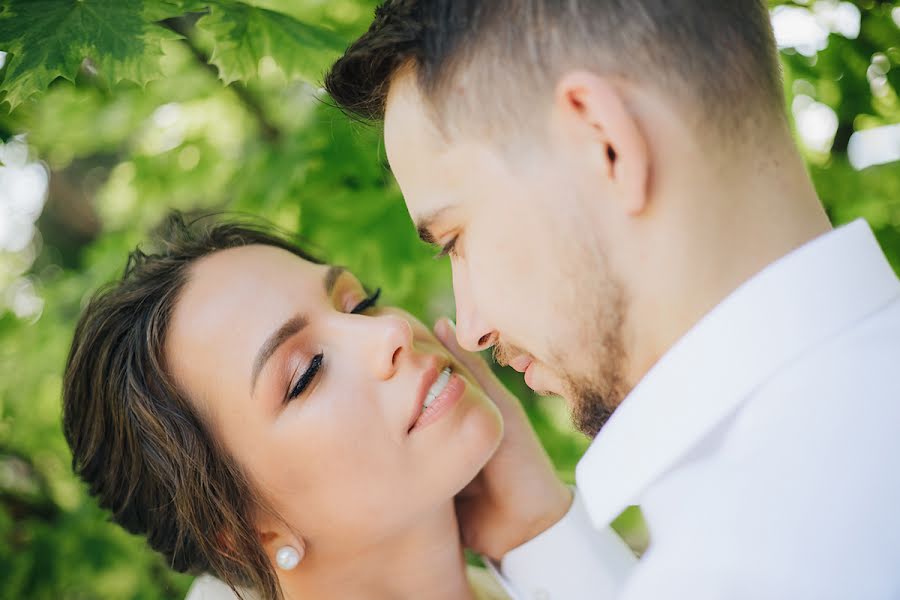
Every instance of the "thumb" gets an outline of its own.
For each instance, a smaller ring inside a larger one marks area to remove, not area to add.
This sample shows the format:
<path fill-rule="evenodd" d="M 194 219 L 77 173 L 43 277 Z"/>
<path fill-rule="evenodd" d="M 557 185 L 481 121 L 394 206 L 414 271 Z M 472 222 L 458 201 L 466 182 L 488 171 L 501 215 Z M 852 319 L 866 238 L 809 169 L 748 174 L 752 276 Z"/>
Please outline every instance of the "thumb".
<path fill-rule="evenodd" d="M 471 371 L 481 385 L 483 386 L 489 382 L 493 375 L 487 363 L 477 354 L 466 351 L 459 345 L 456 336 L 455 326 L 449 318 L 443 317 L 436 322 L 434 329 L 434 333 L 442 344 L 449 350 L 453 357 Z"/>

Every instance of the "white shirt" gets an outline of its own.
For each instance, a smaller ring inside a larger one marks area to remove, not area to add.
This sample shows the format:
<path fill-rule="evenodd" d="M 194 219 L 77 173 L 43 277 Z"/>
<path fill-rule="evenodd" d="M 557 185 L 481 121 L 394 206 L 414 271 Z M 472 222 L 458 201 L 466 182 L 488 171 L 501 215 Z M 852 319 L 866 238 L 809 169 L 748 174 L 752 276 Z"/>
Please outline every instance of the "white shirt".
<path fill-rule="evenodd" d="M 549 531 L 509 553 L 500 564 L 505 582 L 516 598 L 572 600 L 746 599 L 847 600 L 900 599 L 900 284 L 866 222 L 858 221 L 818 238 L 770 265 L 735 291 L 677 342 L 627 397 L 591 445 L 575 471 L 579 492 L 570 513 Z M 638 562 L 607 526 L 624 508 L 640 504 L 650 531 L 650 548 Z"/>

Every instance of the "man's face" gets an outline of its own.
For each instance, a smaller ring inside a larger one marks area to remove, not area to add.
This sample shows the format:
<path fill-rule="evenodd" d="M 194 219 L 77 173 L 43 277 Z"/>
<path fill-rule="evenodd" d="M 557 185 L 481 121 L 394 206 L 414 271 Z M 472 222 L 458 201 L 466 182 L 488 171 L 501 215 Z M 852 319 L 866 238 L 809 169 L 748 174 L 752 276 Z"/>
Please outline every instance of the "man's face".
<path fill-rule="evenodd" d="M 524 372 L 527 384 L 537 391 L 560 395 L 569 400 L 576 426 L 588 435 L 594 436 L 627 392 L 624 335 L 627 312 L 627 292 L 611 266 L 601 226 L 613 226 L 593 200 L 598 191 L 596 182 L 571 151 L 550 137 L 545 141 L 535 139 L 534 148 L 509 150 L 471 136 L 455 135 L 449 140 L 438 132 L 411 74 L 399 74 L 392 83 L 385 119 L 385 140 L 388 157 L 412 218 L 424 239 L 447 251 L 452 265 L 458 339 L 463 347 L 473 352 L 493 345 L 498 361 Z"/>

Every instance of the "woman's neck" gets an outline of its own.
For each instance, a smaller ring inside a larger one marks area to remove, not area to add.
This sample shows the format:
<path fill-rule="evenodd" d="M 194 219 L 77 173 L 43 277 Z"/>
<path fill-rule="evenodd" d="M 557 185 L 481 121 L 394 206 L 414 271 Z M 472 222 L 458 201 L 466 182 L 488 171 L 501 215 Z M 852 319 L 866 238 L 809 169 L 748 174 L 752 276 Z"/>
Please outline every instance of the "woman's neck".
<path fill-rule="evenodd" d="M 325 557 L 312 546 L 303 561 L 293 572 L 279 572 L 279 580 L 287 600 L 323 599 L 372 600 L 401 600 L 427 598 L 431 600 L 473 600 L 474 596 L 466 576 L 466 567 L 455 513 L 451 502 L 438 511 L 405 531 L 371 546 L 347 551 L 336 551 Z"/>

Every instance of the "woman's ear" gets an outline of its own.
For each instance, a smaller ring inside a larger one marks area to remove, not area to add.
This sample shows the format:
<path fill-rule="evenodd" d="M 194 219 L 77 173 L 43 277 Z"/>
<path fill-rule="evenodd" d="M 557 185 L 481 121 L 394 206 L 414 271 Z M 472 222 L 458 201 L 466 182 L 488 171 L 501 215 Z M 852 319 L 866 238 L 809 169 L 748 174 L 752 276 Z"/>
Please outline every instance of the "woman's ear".
<path fill-rule="evenodd" d="M 277 534 L 272 531 L 261 531 L 259 534 L 259 538 L 261 546 L 266 547 L 271 544 L 274 539 L 277 538 Z"/>
<path fill-rule="evenodd" d="M 634 216 L 642 214 L 649 204 L 650 151 L 648 141 L 635 114 L 630 110 L 623 89 L 612 79 L 584 71 L 573 71 L 563 76 L 556 85 L 554 103 L 555 121 L 567 136 L 580 146 L 598 176 L 617 191 L 615 197 L 627 215 Z"/>
<path fill-rule="evenodd" d="M 261 546 L 277 568 L 284 570 L 293 570 L 304 559 L 306 552 L 306 544 L 302 537 L 290 532 L 284 527 L 276 528 L 264 528 L 259 531 L 259 540 Z"/>

